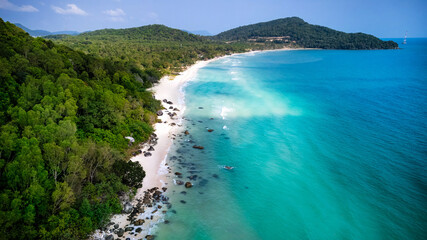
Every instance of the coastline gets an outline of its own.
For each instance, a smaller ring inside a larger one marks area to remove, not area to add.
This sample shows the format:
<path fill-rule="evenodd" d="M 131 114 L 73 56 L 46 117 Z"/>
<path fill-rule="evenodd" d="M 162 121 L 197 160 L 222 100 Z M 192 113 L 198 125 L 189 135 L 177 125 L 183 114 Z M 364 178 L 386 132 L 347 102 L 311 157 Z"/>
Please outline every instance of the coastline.
<path fill-rule="evenodd" d="M 115 215 L 110 219 L 110 223 L 103 231 L 97 230 L 92 237 L 92 239 L 107 239 L 108 236 L 129 238 L 132 239 L 149 239 L 151 235 L 155 230 L 157 224 L 163 222 L 166 211 L 161 209 L 162 205 L 168 205 L 168 198 L 161 195 L 162 200 L 158 201 L 152 201 L 153 195 L 156 191 L 162 194 L 167 192 L 169 175 L 167 176 L 171 171 L 166 161 L 170 149 L 177 133 L 182 130 L 181 126 L 185 109 L 185 97 L 183 89 L 188 82 L 195 78 L 199 69 L 214 61 L 231 56 L 273 51 L 303 50 L 304 49 L 286 48 L 281 49 L 248 51 L 243 53 L 236 53 L 222 56 L 207 60 L 197 62 L 173 78 L 170 76 L 165 76 L 155 85 L 149 90 L 152 91 L 156 99 L 161 101 L 164 108 L 161 110 L 163 114 L 157 118 L 162 121 L 153 125 L 155 131 L 151 140 L 143 144 L 140 149 L 142 153 L 131 158 L 130 160 L 139 162 L 143 168 L 146 175 L 143 180 L 142 187 L 138 189 L 133 201 L 124 200 L 122 204 L 131 206 L 132 208 L 129 212 Z M 132 212 L 134 215 L 132 220 L 128 215 Z M 134 209 L 139 209 L 136 214 Z M 140 223 L 134 223 L 139 219 Z M 149 203 L 146 198 L 150 198 Z M 148 150 L 152 147 L 154 150 Z M 147 156 L 144 155 L 149 152 Z"/>

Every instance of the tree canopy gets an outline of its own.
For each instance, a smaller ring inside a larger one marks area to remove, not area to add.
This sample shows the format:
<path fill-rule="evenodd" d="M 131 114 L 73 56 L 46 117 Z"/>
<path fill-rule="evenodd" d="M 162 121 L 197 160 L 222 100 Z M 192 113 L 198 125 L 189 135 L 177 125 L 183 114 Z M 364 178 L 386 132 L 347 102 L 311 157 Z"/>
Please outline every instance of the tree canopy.
<path fill-rule="evenodd" d="M 120 195 L 139 186 L 145 174 L 139 163 L 127 162 L 126 155 L 128 141 L 124 136 L 132 136 L 138 142 L 146 141 L 153 131 L 151 125 L 156 119 L 155 113 L 160 107 L 160 103 L 145 89 L 158 79 L 160 73 L 154 69 L 144 69 L 132 62 L 119 59 L 102 59 L 41 38 L 33 38 L 19 28 L 0 19 L 0 200 L 0 235 L 2 239 L 83 239 L 93 230 L 104 225 L 111 214 L 121 212 Z"/>

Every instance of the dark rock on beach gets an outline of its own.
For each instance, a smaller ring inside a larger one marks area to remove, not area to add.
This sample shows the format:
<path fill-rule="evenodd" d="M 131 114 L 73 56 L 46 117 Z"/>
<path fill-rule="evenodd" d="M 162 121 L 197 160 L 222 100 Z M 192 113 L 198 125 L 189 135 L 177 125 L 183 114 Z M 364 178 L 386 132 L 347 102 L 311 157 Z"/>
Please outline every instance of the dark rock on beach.
<path fill-rule="evenodd" d="M 156 150 L 152 147 L 154 146 L 150 146 L 147 151 L 154 151 Z"/>
<path fill-rule="evenodd" d="M 118 232 L 117 231 L 117 236 L 120 237 L 122 237 L 124 234 L 125 230 L 121 228 L 120 228 Z"/>
<path fill-rule="evenodd" d="M 163 114 L 164 113 L 160 110 L 158 110 L 157 113 L 158 116 L 162 116 Z"/>
<path fill-rule="evenodd" d="M 114 240 L 114 236 L 113 235 L 109 235 L 105 237 L 105 240 Z"/>
<path fill-rule="evenodd" d="M 193 186 L 191 182 L 186 182 L 185 185 L 186 188 L 191 188 Z"/>
<path fill-rule="evenodd" d="M 146 157 L 152 156 L 153 155 L 149 152 L 145 152 L 144 155 Z"/>

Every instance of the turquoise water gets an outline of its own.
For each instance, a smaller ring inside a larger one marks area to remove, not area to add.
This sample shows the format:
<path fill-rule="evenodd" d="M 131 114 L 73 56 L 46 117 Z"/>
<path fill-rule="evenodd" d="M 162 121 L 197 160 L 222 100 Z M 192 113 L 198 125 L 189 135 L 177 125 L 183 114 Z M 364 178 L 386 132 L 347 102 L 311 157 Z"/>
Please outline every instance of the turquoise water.
<path fill-rule="evenodd" d="M 193 188 L 187 189 L 183 186 L 172 186 L 168 191 L 172 205 L 167 214 L 168 224 L 160 224 L 156 234 L 159 239 L 405 239 L 427 239 L 427 39 L 411 39 L 403 49 L 375 51 L 338 51 L 312 50 L 268 52 L 231 56 L 211 63 L 200 70 L 196 79 L 185 88 L 187 109 L 184 124 L 190 135 L 178 135 L 169 156 L 169 165 L 183 174 L 182 180 L 191 175 L 198 175 Z M 204 150 L 192 149 L 194 144 L 204 146 Z M 223 165 L 234 166 L 232 170 L 223 169 Z"/>

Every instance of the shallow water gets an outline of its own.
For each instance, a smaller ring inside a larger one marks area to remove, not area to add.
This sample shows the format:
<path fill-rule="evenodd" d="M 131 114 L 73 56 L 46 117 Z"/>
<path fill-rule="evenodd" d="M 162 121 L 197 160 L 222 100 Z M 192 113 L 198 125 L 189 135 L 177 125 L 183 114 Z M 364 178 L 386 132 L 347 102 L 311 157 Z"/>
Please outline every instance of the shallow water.
<path fill-rule="evenodd" d="M 169 187 L 168 192 L 172 205 L 167 214 L 168 224 L 160 224 L 156 234 L 159 239 L 426 239 L 427 233 L 427 64 L 427 39 L 411 39 L 403 50 L 361 51 L 308 50 L 268 52 L 227 57 L 211 63 L 199 70 L 197 78 L 186 86 L 186 108 L 184 124 L 190 135 L 180 135 L 174 143 L 168 161 L 174 170 L 183 173 L 182 181 L 189 181 L 188 176 L 197 175 L 190 190 L 180 186 Z M 202 145 L 204 150 L 194 149 L 192 145 Z M 235 167 L 231 170 L 223 169 L 225 165 Z"/>

